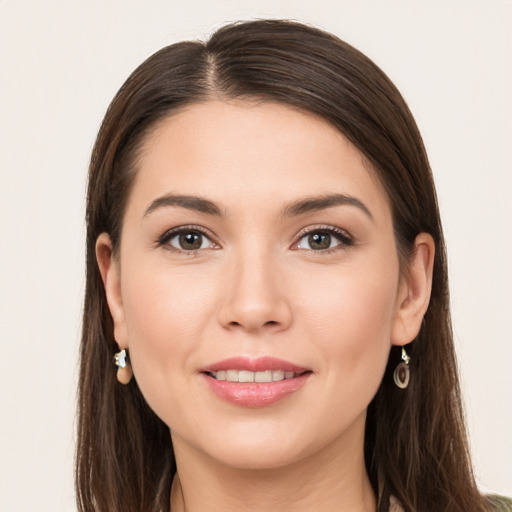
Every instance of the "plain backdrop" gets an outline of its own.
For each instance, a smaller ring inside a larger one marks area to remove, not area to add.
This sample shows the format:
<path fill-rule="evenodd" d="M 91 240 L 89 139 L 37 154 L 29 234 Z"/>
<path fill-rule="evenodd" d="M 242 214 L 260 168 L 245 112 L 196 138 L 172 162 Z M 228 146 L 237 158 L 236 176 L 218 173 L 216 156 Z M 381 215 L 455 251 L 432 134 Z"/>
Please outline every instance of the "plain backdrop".
<path fill-rule="evenodd" d="M 422 131 L 436 179 L 449 253 L 453 316 L 472 450 L 481 489 L 512 495 L 512 103 L 512 0 L 338 0 L 334 1 L 254 0 L 74 0 L 0 0 L 0 481 L 0 512 L 54 512 L 74 510 L 73 455 L 78 343 L 84 279 L 84 194 L 88 159 L 96 133 L 108 103 L 130 72 L 145 58 L 163 46 L 182 39 L 204 38 L 225 21 L 263 17 L 292 18 L 329 30 L 359 48 L 379 64 L 403 92 Z"/>

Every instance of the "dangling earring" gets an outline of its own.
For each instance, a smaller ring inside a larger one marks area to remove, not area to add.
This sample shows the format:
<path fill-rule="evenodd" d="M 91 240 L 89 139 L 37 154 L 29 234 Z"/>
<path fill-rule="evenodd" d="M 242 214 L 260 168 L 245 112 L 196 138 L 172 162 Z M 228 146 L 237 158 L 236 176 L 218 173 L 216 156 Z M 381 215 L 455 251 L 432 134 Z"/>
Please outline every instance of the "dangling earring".
<path fill-rule="evenodd" d="M 117 379 L 120 383 L 125 385 L 129 383 L 131 379 L 133 374 L 132 369 L 130 364 L 127 360 L 128 354 L 124 349 L 114 355 L 114 362 L 118 368 L 117 371 Z"/>
<path fill-rule="evenodd" d="M 408 387 L 410 376 L 410 370 L 409 366 L 410 358 L 406 352 L 404 347 L 402 347 L 402 353 L 401 357 L 402 361 L 398 364 L 395 370 L 393 375 L 396 386 L 402 389 L 404 389 Z"/>

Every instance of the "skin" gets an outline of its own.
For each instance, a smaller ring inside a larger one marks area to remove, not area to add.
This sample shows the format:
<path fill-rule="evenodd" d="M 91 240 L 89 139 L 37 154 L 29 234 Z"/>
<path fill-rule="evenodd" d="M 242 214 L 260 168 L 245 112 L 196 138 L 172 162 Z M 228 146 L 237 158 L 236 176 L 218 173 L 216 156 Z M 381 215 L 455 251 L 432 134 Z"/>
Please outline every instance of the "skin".
<path fill-rule="evenodd" d="M 324 120 L 279 104 L 211 101 L 183 109 L 160 123 L 147 138 L 138 162 L 139 167 L 126 209 L 119 251 L 114 256 L 108 234 L 102 234 L 97 241 L 97 255 L 120 348 L 128 348 L 135 378 L 150 406 L 170 428 L 178 469 L 172 492 L 172 510 L 201 511 L 261 510 L 328 511 L 375 510 L 376 501 L 364 467 L 363 446 L 366 410 L 382 379 L 391 345 L 404 345 L 416 337 L 430 297 L 434 245 L 429 234 L 419 234 L 406 277 L 400 271 L 388 198 L 377 178 L 358 150 Z M 247 408 L 221 400 L 208 389 L 200 372 L 208 364 L 233 356 L 257 357 L 267 354 L 312 370 L 307 383 L 298 391 L 269 407 Z M 335 193 L 357 198 L 369 211 L 349 203 L 284 217 L 282 213 L 290 204 L 310 196 L 321 197 Z M 223 213 L 222 217 L 179 206 L 157 206 L 147 213 L 154 201 L 168 194 L 199 196 L 215 203 Z M 207 232 L 199 251 L 186 251 L 177 236 L 163 244 L 157 242 L 170 228 L 193 225 Z M 341 241 L 331 234 L 330 249 L 319 249 L 304 232 L 324 233 L 332 227 L 343 231 Z"/>

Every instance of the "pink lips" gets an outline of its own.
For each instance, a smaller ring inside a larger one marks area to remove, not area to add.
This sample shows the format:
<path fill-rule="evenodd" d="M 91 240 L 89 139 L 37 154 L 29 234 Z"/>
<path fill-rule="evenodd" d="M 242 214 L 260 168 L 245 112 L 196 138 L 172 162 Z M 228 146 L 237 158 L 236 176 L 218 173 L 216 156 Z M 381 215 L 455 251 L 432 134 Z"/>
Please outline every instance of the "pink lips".
<path fill-rule="evenodd" d="M 219 397 L 236 405 L 255 408 L 271 405 L 283 399 L 303 387 L 311 375 L 311 371 L 306 368 L 300 367 L 287 361 L 271 357 L 262 357 L 255 359 L 243 357 L 234 357 L 214 363 L 202 369 L 201 374 L 209 388 Z M 297 374 L 293 377 L 271 382 L 231 382 L 227 380 L 217 380 L 212 374 L 228 370 L 234 370 L 255 372 L 276 371 L 292 372 Z"/>

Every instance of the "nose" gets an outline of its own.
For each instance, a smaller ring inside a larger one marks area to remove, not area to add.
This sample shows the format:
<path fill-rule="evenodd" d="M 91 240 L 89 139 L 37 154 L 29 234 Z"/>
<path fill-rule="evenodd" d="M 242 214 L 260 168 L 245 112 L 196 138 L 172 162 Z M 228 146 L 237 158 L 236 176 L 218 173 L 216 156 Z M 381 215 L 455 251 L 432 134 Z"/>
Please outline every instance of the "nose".
<path fill-rule="evenodd" d="M 247 251 L 243 257 L 235 257 L 231 262 L 228 278 L 223 284 L 223 299 L 220 308 L 219 319 L 222 326 L 231 330 L 241 330 L 253 333 L 262 332 L 277 332 L 287 329 L 292 321 L 292 311 L 289 296 L 289 291 L 285 284 L 282 262 L 278 262 L 260 251 L 252 251 L 249 255 Z"/>

